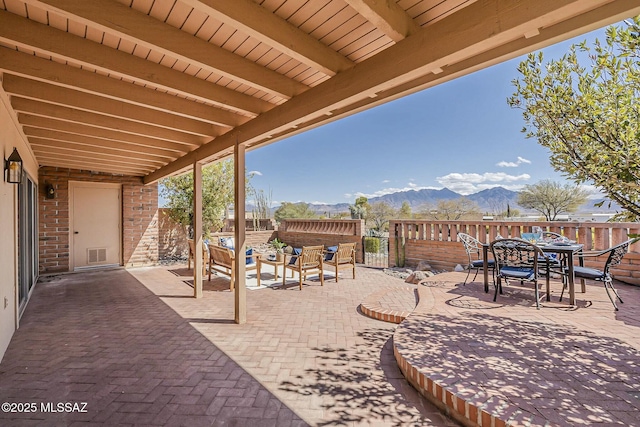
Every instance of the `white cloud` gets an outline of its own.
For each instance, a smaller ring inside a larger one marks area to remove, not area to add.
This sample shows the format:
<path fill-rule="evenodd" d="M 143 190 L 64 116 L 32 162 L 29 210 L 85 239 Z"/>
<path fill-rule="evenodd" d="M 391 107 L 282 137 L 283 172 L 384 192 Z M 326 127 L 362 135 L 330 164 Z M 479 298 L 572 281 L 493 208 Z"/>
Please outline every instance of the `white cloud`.
<path fill-rule="evenodd" d="M 386 179 L 381 182 L 383 183 L 388 183 L 391 181 Z"/>
<path fill-rule="evenodd" d="M 517 157 L 518 161 L 518 162 L 522 163 L 531 164 L 532 162 L 530 160 L 523 158 L 519 156 Z"/>
<path fill-rule="evenodd" d="M 529 174 L 511 175 L 502 172 L 496 173 L 489 172 L 484 174 L 470 173 L 453 173 L 440 177 L 435 178 L 439 184 L 461 194 L 466 195 L 471 194 L 486 189 L 499 186 L 515 191 L 520 190 L 525 184 L 518 181 L 526 181 L 531 178 Z"/>
<path fill-rule="evenodd" d="M 526 164 L 531 164 L 531 161 L 522 157 L 518 156 L 516 162 L 513 162 L 501 161 L 496 164 L 496 166 L 503 167 L 517 167 L 521 164 L 525 163 Z"/>
<path fill-rule="evenodd" d="M 264 175 L 259 171 L 255 170 L 254 171 L 250 171 L 249 170 L 248 175 L 253 175 L 260 176 Z"/>

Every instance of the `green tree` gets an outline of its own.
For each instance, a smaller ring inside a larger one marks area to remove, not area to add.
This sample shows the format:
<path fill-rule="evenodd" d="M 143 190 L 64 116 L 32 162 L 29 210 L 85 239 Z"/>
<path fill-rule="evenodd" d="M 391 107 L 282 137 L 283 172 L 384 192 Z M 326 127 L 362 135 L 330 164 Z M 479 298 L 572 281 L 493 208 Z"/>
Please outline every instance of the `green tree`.
<path fill-rule="evenodd" d="M 233 164 L 231 160 L 212 163 L 202 168 L 202 178 L 203 228 L 207 236 L 212 229 L 217 230 L 223 226 L 226 212 L 229 207 L 234 201 L 234 175 Z M 162 180 L 160 184 L 160 194 L 165 199 L 169 217 L 184 228 L 187 235 L 192 235 L 191 230 L 193 214 L 193 173 L 187 173 L 182 175 L 169 177 Z M 252 176 L 247 176 L 247 186 L 250 180 Z"/>
<path fill-rule="evenodd" d="M 396 215 L 396 210 L 385 202 L 381 201 L 371 204 L 370 207 L 367 222 L 369 224 L 369 228 L 374 230 L 379 233 L 383 232 L 388 231 L 388 223 L 390 219 Z"/>
<path fill-rule="evenodd" d="M 366 197 L 362 196 L 357 198 L 354 205 L 350 205 L 349 208 L 351 215 L 351 219 L 365 219 L 366 221 L 371 206 L 370 206 Z"/>
<path fill-rule="evenodd" d="M 563 184 L 549 180 L 544 180 L 532 185 L 526 185 L 522 191 L 518 194 L 518 199 L 517 203 L 524 208 L 533 209 L 542 214 L 547 221 L 554 221 L 558 214 L 570 212 L 574 212 L 583 204 L 587 201 L 588 193 L 579 187 L 569 184 Z"/>
<path fill-rule="evenodd" d="M 299 203 L 283 202 L 279 208 L 274 212 L 275 219 L 279 222 L 285 219 L 310 219 L 317 218 L 316 214 L 310 207 L 308 203 Z"/>
<path fill-rule="evenodd" d="M 400 219 L 411 219 L 412 217 L 412 211 L 411 207 L 407 201 L 403 201 L 402 205 L 398 212 L 398 215 Z"/>
<path fill-rule="evenodd" d="M 479 217 L 481 214 L 478 205 L 474 202 L 464 197 L 451 200 L 439 200 L 435 207 L 431 207 L 423 208 L 421 212 L 423 216 L 432 218 L 438 220 L 458 220 L 467 218 L 470 219 Z"/>
<path fill-rule="evenodd" d="M 519 66 L 520 79 L 512 81 L 517 91 L 508 100 L 510 107 L 522 109 L 526 125 L 523 130 L 527 137 L 534 138 L 551 152 L 550 162 L 555 169 L 562 172 L 577 184 L 591 182 L 625 210 L 617 219 L 640 220 L 640 107 L 640 18 L 636 17 L 621 27 L 608 27 L 604 43 L 597 40 L 590 47 L 584 42 L 572 46 L 567 54 L 559 60 L 543 64 L 543 53 L 531 54 Z"/>

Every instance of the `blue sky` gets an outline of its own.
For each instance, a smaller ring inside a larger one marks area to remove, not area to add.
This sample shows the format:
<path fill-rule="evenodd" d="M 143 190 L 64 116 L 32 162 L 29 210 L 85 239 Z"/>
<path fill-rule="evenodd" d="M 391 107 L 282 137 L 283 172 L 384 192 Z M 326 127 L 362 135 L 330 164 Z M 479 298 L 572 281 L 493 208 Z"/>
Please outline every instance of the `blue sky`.
<path fill-rule="evenodd" d="M 526 139 L 521 130 L 524 124 L 520 110 L 511 109 L 505 100 L 513 93 L 512 80 L 518 77 L 517 68 L 521 57 L 348 117 L 247 153 L 246 170 L 256 173 L 251 182 L 254 187 L 271 193 L 274 206 L 281 202 L 338 203 L 353 203 L 358 196 L 372 197 L 401 190 L 445 187 L 463 194 L 470 194 L 489 187 L 500 186 L 515 190 L 544 179 L 551 179 L 564 182 L 562 175 L 550 168 L 548 152 L 533 139 Z M 604 39 L 604 28 L 544 49 L 545 60 L 561 58 L 571 44 L 583 40 Z"/>

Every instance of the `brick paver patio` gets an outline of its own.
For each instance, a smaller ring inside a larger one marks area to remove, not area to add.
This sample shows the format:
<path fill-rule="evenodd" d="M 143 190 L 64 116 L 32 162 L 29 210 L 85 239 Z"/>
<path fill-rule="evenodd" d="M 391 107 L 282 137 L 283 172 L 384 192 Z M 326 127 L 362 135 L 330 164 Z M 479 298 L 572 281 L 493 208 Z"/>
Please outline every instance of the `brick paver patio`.
<path fill-rule="evenodd" d="M 614 312 L 601 285 L 588 285 L 586 294 L 577 293 L 578 306 L 574 309 L 556 301 L 560 285 L 553 287 L 554 299 L 536 311 L 532 290 L 509 289 L 494 304 L 479 283 L 460 285 L 466 274 L 454 272 L 436 276 L 423 285 L 412 286 L 374 269 L 358 267 L 357 280 L 326 281 L 324 286 L 311 279 L 300 292 L 294 279 L 286 288 L 268 288 L 247 291 L 248 323 L 241 326 L 233 323 L 233 294 L 228 291 L 228 280 L 221 277 L 205 283 L 204 299 L 193 299 L 186 268 L 158 267 L 127 270 L 98 271 L 58 276 L 39 284 L 0 367 L 0 402 L 87 402 L 86 413 L 53 413 L 40 410 L 29 413 L 0 413 L 0 425 L 235 425 L 239 426 L 336 425 L 455 426 L 406 382 L 393 355 L 394 343 L 400 359 L 414 367 L 416 378 L 423 374 L 440 387 L 440 401 L 486 425 L 502 426 L 509 417 L 518 425 L 639 425 L 640 389 L 640 288 L 618 284 L 623 300 L 620 312 Z M 399 325 L 364 316 L 358 309 L 363 302 L 400 313 L 410 312 L 417 293 L 420 301 L 416 310 Z M 492 419 L 482 417 L 482 410 L 500 415 Z"/>
<path fill-rule="evenodd" d="M 228 279 L 218 278 L 207 284 L 204 299 L 191 299 L 192 289 L 180 277 L 187 269 L 156 267 L 126 270 L 98 271 L 58 276 L 49 281 L 39 283 L 0 367 L 0 402 L 38 403 L 37 411 L 29 413 L 0 413 L 0 425 L 78 425 L 82 424 L 194 426 L 205 425 L 268 426 L 309 425 L 455 425 L 417 393 L 404 379 L 394 359 L 391 338 L 396 326 L 363 316 L 357 308 L 363 298 L 373 291 L 389 286 L 407 287 L 403 282 L 369 269 L 358 269 L 359 280 L 326 281 L 324 288 L 312 281 L 301 291 L 294 285 L 283 290 L 265 289 L 248 292 L 248 322 L 244 325 L 233 324 L 233 294 L 228 291 Z M 87 402 L 86 413 L 43 413 L 39 402 Z"/>

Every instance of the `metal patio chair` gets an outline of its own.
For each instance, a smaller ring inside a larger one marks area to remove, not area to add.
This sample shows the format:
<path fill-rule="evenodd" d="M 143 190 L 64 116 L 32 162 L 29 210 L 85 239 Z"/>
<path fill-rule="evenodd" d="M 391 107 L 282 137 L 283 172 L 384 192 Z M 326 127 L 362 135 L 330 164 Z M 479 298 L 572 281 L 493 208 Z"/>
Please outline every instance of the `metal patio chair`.
<path fill-rule="evenodd" d="M 466 233 L 458 233 L 458 237 L 463 244 L 468 257 L 467 274 L 463 285 L 466 285 L 472 269 L 476 270 L 474 277 L 472 281 L 474 282 L 479 272 L 483 267 L 482 250 L 482 244 L 480 241 Z M 492 275 L 495 275 L 495 260 L 487 260 L 488 269 L 492 270 Z"/>
<path fill-rule="evenodd" d="M 550 302 L 550 289 L 549 266 L 548 259 L 545 253 L 539 247 L 532 243 L 521 239 L 502 239 L 491 242 L 490 249 L 494 257 L 496 278 L 494 298 L 496 302 L 498 293 L 502 294 L 502 280 L 508 283 L 508 280 L 516 280 L 521 282 L 528 281 L 533 283 L 534 287 L 536 303 L 536 308 L 540 309 L 538 282 L 540 274 L 540 268 L 541 260 L 546 260 L 544 267 L 546 282 L 546 299 Z"/>
<path fill-rule="evenodd" d="M 586 279 L 603 282 L 606 292 L 616 311 L 620 310 L 610 292 L 610 288 L 621 303 L 624 303 L 613 285 L 613 279 L 610 271 L 612 267 L 620 264 L 622 259 L 627 252 L 630 245 L 640 240 L 640 238 L 634 238 L 602 251 L 586 252 L 578 255 L 578 258 L 596 258 L 608 254 L 608 257 L 602 270 L 580 266 L 574 266 L 574 273 L 576 278 Z M 564 286 L 560 298 L 561 301 L 564 291 Z"/>

